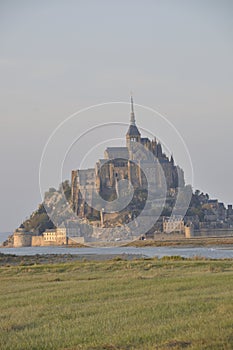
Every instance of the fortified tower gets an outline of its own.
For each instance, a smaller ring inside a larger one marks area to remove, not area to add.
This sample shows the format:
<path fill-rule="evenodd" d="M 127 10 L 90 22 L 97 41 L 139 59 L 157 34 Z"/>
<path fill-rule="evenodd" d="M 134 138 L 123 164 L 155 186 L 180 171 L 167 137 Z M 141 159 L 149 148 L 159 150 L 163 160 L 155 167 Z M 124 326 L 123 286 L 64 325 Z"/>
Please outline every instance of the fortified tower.
<path fill-rule="evenodd" d="M 14 239 L 14 246 L 15 248 L 22 247 L 27 247 L 31 246 L 32 238 L 32 233 L 30 232 L 28 232 L 21 228 L 18 228 L 14 233 L 13 237 Z"/>

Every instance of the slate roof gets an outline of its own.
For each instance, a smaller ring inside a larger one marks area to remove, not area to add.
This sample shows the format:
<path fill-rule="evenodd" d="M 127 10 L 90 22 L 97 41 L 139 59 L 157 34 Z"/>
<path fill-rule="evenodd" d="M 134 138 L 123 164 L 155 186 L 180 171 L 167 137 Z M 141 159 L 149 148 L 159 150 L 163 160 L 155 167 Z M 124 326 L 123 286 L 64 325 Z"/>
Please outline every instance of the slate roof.
<path fill-rule="evenodd" d="M 129 158 L 129 154 L 128 149 L 127 147 L 108 147 L 105 152 L 107 153 L 108 159 L 112 159 L 121 158 L 127 159 Z"/>
<path fill-rule="evenodd" d="M 141 143 L 144 144 L 150 141 L 149 138 L 141 138 Z"/>
<path fill-rule="evenodd" d="M 128 131 L 126 135 L 133 136 L 139 136 L 141 135 L 136 125 L 130 125 Z"/>

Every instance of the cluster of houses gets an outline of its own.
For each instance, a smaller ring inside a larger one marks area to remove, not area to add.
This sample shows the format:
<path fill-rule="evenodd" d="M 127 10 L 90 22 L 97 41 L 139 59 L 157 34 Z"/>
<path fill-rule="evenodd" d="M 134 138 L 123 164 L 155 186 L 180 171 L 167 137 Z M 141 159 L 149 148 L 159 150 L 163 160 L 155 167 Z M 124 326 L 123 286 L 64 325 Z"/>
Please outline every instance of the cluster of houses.
<path fill-rule="evenodd" d="M 204 221 L 200 223 L 200 228 L 232 228 L 233 226 L 233 210 L 232 205 L 228 205 L 227 209 L 224 204 L 225 203 L 218 202 L 218 200 L 209 200 L 205 207 L 204 214 Z"/>

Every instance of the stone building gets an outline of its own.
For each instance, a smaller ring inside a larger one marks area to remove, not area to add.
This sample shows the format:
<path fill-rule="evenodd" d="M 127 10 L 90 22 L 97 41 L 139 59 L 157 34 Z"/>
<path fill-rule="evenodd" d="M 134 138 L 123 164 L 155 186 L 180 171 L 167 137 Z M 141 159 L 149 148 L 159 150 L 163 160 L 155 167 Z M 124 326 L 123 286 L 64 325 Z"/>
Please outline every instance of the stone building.
<path fill-rule="evenodd" d="M 90 169 L 72 171 L 71 185 L 72 207 L 74 212 L 81 218 L 96 217 L 100 219 L 100 213 L 103 209 L 101 205 L 98 208 L 98 201 L 96 202 L 97 195 L 101 195 L 105 200 L 110 201 L 118 197 L 118 184 L 120 180 L 128 180 L 135 189 L 146 189 L 150 178 L 146 177 L 142 169 L 146 169 L 147 173 L 154 176 L 150 170 L 154 165 L 156 159 L 157 165 L 156 176 L 156 191 L 164 186 L 163 182 L 165 177 L 167 191 L 185 186 L 183 170 L 174 164 L 174 160 L 172 156 L 169 158 L 163 151 L 161 143 L 155 138 L 151 140 L 148 138 L 143 138 L 136 124 L 132 96 L 131 98 L 131 105 L 130 124 L 126 136 L 126 147 L 108 147 L 104 153 L 104 158 L 97 161 L 94 168 Z"/>
<path fill-rule="evenodd" d="M 59 227 L 59 228 L 47 230 L 43 233 L 43 238 L 44 244 L 48 243 L 49 244 L 53 244 L 60 245 L 67 244 L 67 231 L 65 227 Z"/>
<path fill-rule="evenodd" d="M 232 223 L 233 223 L 233 209 L 232 205 L 228 205 L 227 212 L 226 216 L 227 214 L 227 220 Z"/>
<path fill-rule="evenodd" d="M 183 217 L 176 216 L 172 216 L 170 217 L 164 217 L 163 220 L 163 232 L 168 234 L 172 232 L 182 233 L 182 235 L 185 231 L 185 226 L 184 222 Z"/>

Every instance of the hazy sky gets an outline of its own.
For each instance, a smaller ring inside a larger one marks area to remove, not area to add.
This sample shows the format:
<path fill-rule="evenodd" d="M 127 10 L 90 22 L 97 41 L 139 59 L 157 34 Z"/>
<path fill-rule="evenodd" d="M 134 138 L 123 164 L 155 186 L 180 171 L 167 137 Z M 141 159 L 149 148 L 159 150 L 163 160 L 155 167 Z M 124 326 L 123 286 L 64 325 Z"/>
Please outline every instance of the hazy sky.
<path fill-rule="evenodd" d="M 184 138 L 190 153 L 194 168 L 194 186 L 227 204 L 233 202 L 233 165 L 232 161 L 233 139 L 233 6 L 232 0 L 148 1 L 22 1 L 0 0 L 0 115 L 1 121 L 0 150 L 1 172 L 0 231 L 13 230 L 35 209 L 41 201 L 39 188 L 38 169 L 43 148 L 49 136 L 57 126 L 68 116 L 82 108 L 99 103 L 113 101 L 129 101 L 129 90 L 133 89 L 135 102 L 155 109 L 166 116 L 175 126 Z M 137 111 L 137 121 L 143 126 L 142 116 Z M 128 113 L 120 118 L 128 122 Z M 111 114 L 108 120 L 113 121 Z"/>

